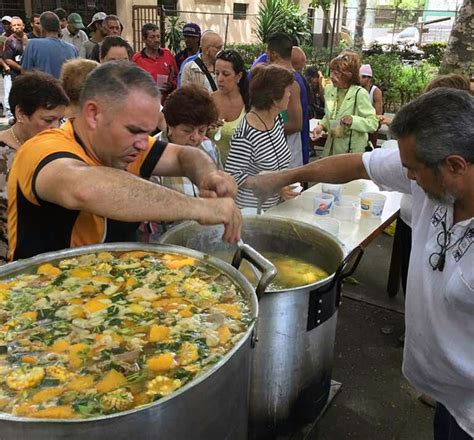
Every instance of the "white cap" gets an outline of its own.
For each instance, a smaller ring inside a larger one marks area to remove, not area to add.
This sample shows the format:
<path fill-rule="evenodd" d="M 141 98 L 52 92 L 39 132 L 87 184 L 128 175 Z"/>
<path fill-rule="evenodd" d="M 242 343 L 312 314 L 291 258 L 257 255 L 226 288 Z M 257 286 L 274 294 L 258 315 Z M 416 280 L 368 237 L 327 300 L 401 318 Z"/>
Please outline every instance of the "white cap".
<path fill-rule="evenodd" d="M 7 22 L 11 23 L 12 19 L 12 18 L 13 17 L 9 16 L 5 15 L 7 16 L 3 16 L 1 20 L 3 23 L 3 21 L 7 21 Z"/>

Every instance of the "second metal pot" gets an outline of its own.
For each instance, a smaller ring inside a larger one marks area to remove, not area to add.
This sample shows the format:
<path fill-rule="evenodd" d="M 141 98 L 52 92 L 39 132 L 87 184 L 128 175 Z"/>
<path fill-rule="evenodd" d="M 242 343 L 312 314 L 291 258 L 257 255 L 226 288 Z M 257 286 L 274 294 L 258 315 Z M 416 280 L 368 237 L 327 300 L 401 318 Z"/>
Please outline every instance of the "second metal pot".
<path fill-rule="evenodd" d="M 320 413 L 327 401 L 330 387 L 337 317 L 342 279 L 354 271 L 363 252 L 359 248 L 347 256 L 341 243 L 323 230 L 307 224 L 287 219 L 268 216 L 244 216 L 242 239 L 259 252 L 270 252 L 300 258 L 321 267 L 330 274 L 327 278 L 316 283 L 287 290 L 268 291 L 259 298 L 260 312 L 257 334 L 258 342 L 252 354 L 252 366 L 250 396 L 250 437 L 256 439 L 273 439 L 280 434 L 287 434 L 300 424 L 314 420 Z M 214 226 L 204 227 L 192 222 L 186 222 L 174 228 L 163 236 L 162 243 L 177 244 L 195 249 L 230 260 L 235 253 L 233 264 L 238 267 L 240 263 L 240 253 L 236 247 L 225 244 L 221 239 L 223 228 Z"/>

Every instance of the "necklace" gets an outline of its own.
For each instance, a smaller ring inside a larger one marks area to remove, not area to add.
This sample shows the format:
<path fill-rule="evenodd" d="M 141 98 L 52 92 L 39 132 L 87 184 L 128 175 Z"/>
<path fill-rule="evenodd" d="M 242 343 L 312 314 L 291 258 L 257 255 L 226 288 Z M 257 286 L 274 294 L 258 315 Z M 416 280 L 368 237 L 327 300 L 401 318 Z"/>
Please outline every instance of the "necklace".
<path fill-rule="evenodd" d="M 17 144 L 19 148 L 22 144 L 19 139 L 16 135 L 14 130 L 14 126 L 11 127 L 11 132 L 13 136 L 13 137 L 17 143 Z"/>

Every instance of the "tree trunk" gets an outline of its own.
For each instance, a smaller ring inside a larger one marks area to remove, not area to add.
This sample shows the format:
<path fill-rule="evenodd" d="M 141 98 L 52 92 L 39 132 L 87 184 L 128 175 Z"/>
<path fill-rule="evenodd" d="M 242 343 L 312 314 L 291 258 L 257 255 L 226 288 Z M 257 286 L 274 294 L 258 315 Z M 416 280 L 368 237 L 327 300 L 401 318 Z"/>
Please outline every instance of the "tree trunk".
<path fill-rule="evenodd" d="M 474 29 L 473 0 L 464 0 L 463 4 L 456 18 L 442 62 L 440 69 L 440 73 L 457 73 L 471 76 L 474 71 L 474 55 L 473 51 L 474 45 Z"/>
<path fill-rule="evenodd" d="M 354 46 L 355 50 L 361 51 L 364 43 L 363 37 L 363 33 L 365 22 L 366 16 L 367 0 L 359 0 L 359 4 L 358 7 L 355 27 Z"/>

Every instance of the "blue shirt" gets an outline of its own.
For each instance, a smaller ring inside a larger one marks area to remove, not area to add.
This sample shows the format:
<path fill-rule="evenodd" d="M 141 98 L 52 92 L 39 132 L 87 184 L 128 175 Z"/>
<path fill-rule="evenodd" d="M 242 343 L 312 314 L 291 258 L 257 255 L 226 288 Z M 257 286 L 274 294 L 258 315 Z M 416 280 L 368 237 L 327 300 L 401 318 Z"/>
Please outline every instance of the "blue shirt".
<path fill-rule="evenodd" d="M 62 65 L 69 59 L 78 57 L 77 49 L 72 45 L 57 38 L 46 37 L 48 38 L 33 39 L 29 41 L 24 52 L 22 60 L 22 68 L 25 70 L 38 70 L 50 74 L 59 79 Z"/>
<path fill-rule="evenodd" d="M 300 88 L 300 99 L 302 108 L 303 118 L 303 127 L 301 133 L 302 148 L 303 158 L 303 164 L 307 164 L 309 161 L 309 114 L 308 97 L 307 90 L 304 77 L 300 73 L 295 71 L 293 74 L 295 81 L 299 84 Z"/>

